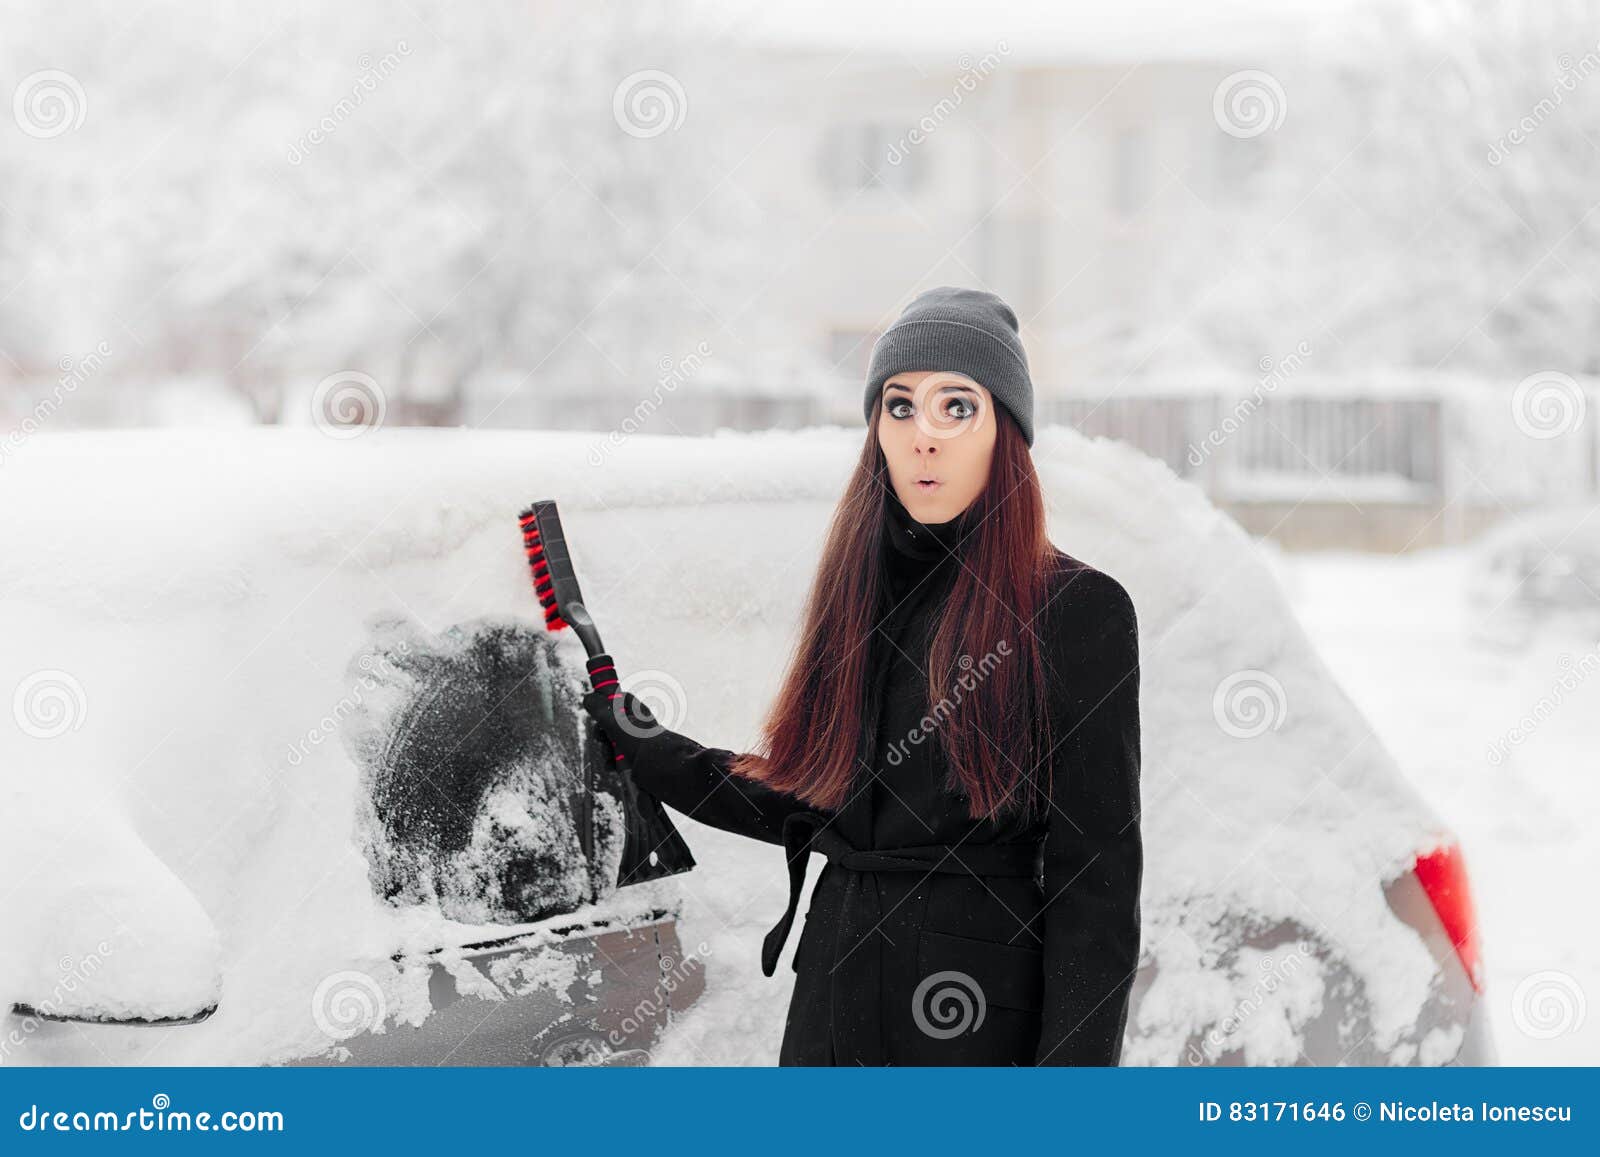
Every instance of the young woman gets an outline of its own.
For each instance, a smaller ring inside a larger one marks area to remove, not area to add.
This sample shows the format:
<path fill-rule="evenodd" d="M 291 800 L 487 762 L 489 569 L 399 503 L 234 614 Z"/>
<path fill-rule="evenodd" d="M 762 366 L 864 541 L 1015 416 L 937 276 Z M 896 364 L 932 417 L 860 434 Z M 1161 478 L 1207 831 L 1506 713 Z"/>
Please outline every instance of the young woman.
<path fill-rule="evenodd" d="M 866 395 L 869 435 L 828 534 L 786 680 L 764 724 L 762 754 L 706 747 L 661 726 L 631 693 L 591 692 L 584 704 L 646 792 L 699 821 L 786 848 L 791 889 L 788 910 L 763 943 L 763 970 L 772 976 L 802 891 L 809 851 L 826 856 L 794 957 L 795 983 L 779 1059 L 780 1065 L 1116 1065 L 1140 949 L 1139 664 L 1135 608 L 1119 581 L 1049 544 L 1041 488 L 1031 459 L 1033 392 L 1014 312 L 994 294 L 945 286 L 919 295 L 874 347 Z"/>

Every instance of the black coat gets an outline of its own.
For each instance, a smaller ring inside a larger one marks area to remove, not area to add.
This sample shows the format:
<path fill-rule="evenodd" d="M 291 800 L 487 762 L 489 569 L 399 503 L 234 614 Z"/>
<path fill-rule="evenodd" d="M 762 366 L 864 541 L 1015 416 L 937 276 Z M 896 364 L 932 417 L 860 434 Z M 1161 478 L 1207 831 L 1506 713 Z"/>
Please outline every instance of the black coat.
<path fill-rule="evenodd" d="M 727 770 L 735 755 L 668 730 L 645 742 L 632 767 L 638 785 L 678 811 L 716 827 L 783 846 L 787 832 L 793 893 L 790 912 L 767 939 L 762 964 L 770 976 L 791 918 L 810 850 L 827 854 L 794 957 L 796 979 L 779 1060 L 783 1065 L 1117 1065 L 1139 953 L 1142 850 L 1139 820 L 1140 729 L 1137 620 L 1129 595 L 1117 580 L 1057 550 L 1048 603 L 1035 625 L 1052 672 L 1053 790 L 1047 821 L 972 820 L 962 801 L 943 788 L 945 765 L 937 742 L 905 743 L 927 711 L 925 664 L 931 629 L 960 561 L 940 546 L 940 528 L 894 520 L 889 555 L 895 605 L 871 641 L 880 707 L 871 760 L 843 807 L 830 814 Z"/>

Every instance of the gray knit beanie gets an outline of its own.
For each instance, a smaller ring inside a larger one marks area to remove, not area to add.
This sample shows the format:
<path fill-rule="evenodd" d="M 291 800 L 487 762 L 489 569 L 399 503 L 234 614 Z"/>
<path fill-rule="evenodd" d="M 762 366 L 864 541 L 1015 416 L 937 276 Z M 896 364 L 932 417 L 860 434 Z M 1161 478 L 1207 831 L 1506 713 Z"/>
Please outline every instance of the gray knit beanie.
<path fill-rule="evenodd" d="M 871 355 L 863 410 L 869 422 L 886 380 L 898 373 L 912 371 L 958 372 L 967 375 L 990 391 L 996 403 L 1007 408 L 1031 448 L 1034 440 L 1033 424 L 1034 392 L 1015 312 L 998 295 L 982 290 L 945 286 L 919 293 L 878 340 Z"/>

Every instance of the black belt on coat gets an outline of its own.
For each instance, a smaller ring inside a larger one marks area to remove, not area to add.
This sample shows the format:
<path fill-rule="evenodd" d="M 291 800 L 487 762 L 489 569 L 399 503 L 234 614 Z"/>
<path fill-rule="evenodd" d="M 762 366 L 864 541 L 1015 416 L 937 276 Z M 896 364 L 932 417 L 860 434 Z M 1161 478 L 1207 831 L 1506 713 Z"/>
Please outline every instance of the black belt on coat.
<path fill-rule="evenodd" d="M 782 833 L 790 880 L 788 904 L 783 916 L 764 938 L 761 958 L 764 975 L 772 976 L 794 920 L 803 890 L 810 850 L 820 852 L 831 863 L 849 872 L 842 909 L 845 924 L 850 930 L 850 957 L 859 958 L 861 976 L 843 990 L 864 1002 L 857 1012 L 874 1031 L 867 1032 L 849 1060 L 869 1064 L 884 1063 L 878 1005 L 881 996 L 880 956 L 876 945 L 864 952 L 855 951 L 862 941 L 855 931 L 870 935 L 882 920 L 878 888 L 867 884 L 864 875 L 879 872 L 913 872 L 984 876 L 1029 877 L 1038 872 L 1040 848 L 1038 842 L 919 845 L 879 850 L 858 850 L 828 825 L 832 819 L 815 812 L 798 812 L 786 817 Z"/>

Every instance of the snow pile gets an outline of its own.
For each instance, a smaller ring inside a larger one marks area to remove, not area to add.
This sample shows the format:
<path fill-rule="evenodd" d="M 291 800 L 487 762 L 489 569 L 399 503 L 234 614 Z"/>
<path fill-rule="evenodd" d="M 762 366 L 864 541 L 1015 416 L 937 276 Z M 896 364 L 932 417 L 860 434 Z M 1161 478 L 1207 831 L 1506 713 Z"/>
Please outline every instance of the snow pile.
<path fill-rule="evenodd" d="M 351 663 L 397 622 L 436 648 L 462 625 L 538 619 L 514 520 L 530 499 L 557 498 L 587 598 L 627 686 L 645 690 L 664 723 L 716 747 L 749 746 L 781 676 L 824 531 L 860 445 L 859 429 L 690 438 L 388 429 L 341 441 L 310 431 L 176 431 L 37 436 L 7 461 L 4 500 L 8 550 L 0 559 L 0 684 L 10 691 L 44 669 L 71 673 L 87 705 L 75 728 L 47 739 L 4 728 L 0 757 L 7 779 L 75 820 L 92 804 L 134 834 L 191 894 L 221 934 L 222 999 L 217 1015 L 127 1057 L 177 1063 L 281 1061 L 329 1046 L 309 1005 L 323 980 L 352 968 L 372 977 L 397 1015 L 426 1016 L 426 1000 L 388 956 L 483 937 L 436 906 L 391 907 L 369 873 L 370 787 L 360 755 Z M 1138 607 L 1144 656 L 1145 941 L 1155 980 L 1134 1011 L 1129 1060 L 1176 1064 L 1230 995 L 1187 996 L 1198 968 L 1237 948 L 1239 919 L 1307 926 L 1363 984 L 1379 1044 L 1402 1049 L 1434 970 L 1424 946 L 1387 908 L 1380 885 L 1444 835 L 1313 651 L 1265 562 L 1242 532 L 1165 467 L 1120 445 L 1042 429 L 1034 453 L 1051 502 L 1052 540 L 1124 582 Z M 622 891 L 593 912 L 683 902 L 683 943 L 706 945 L 707 993 L 656 1052 L 658 1063 L 772 1063 L 793 978 L 760 976 L 759 939 L 784 907 L 787 879 L 779 850 L 680 821 L 702 867 L 689 875 Z M 11 894 L 0 927 L 20 929 L 15 887 L 36 865 L 7 830 L 0 842 L 0 877 Z M 78 1035 L 37 1036 L 23 1063 L 103 1061 Z M 46 907 L 70 907 L 81 881 L 67 871 L 22 889 Z M 496 832 L 491 808 L 462 847 L 533 845 L 515 822 Z M 1290 1028 L 1309 1014 L 1305 994 L 1287 983 L 1268 998 Z M 1251 998 L 1251 968 L 1239 962 L 1228 981 L 1235 1004 Z M 556 637 L 566 665 L 581 663 L 582 646 L 567 631 Z M 0 983 L 16 992 L 21 974 L 9 963 Z"/>
<path fill-rule="evenodd" d="M 1569 616 L 1579 624 L 1599 627 L 1596 591 L 1600 591 L 1600 505 L 1589 502 L 1574 505 L 1546 507 L 1508 517 L 1473 543 L 1469 590 L 1476 608 L 1471 630 L 1479 638 L 1495 631 L 1508 645 L 1516 645 L 1544 620 Z"/>
<path fill-rule="evenodd" d="M 165 866 L 87 782 L 32 785 L 13 773 L 0 788 L 6 867 L 3 933 L 0 937 L 0 975 L 6 982 L 4 997 L 44 1014 L 92 1019 L 183 1018 L 202 1014 L 216 1005 L 220 991 L 220 941 L 208 915 L 186 885 Z"/>
<path fill-rule="evenodd" d="M 1479 592 L 1482 564 L 1529 533 L 1558 551 L 1552 564 L 1600 525 L 1600 511 L 1586 522 L 1570 510 L 1513 525 L 1470 546 L 1417 551 L 1396 557 L 1340 552 L 1294 556 L 1287 577 L 1298 610 L 1333 668 L 1413 778 L 1460 836 L 1481 928 L 1487 995 L 1502 1063 L 1516 1065 L 1591 1065 L 1600 1055 L 1600 1018 L 1585 1014 L 1585 995 L 1600 987 L 1600 932 L 1575 903 L 1571 885 L 1600 875 L 1600 848 L 1590 819 L 1600 812 L 1594 753 L 1600 744 L 1600 634 L 1592 615 L 1573 615 L 1558 603 L 1509 597 L 1510 585 Z"/>

